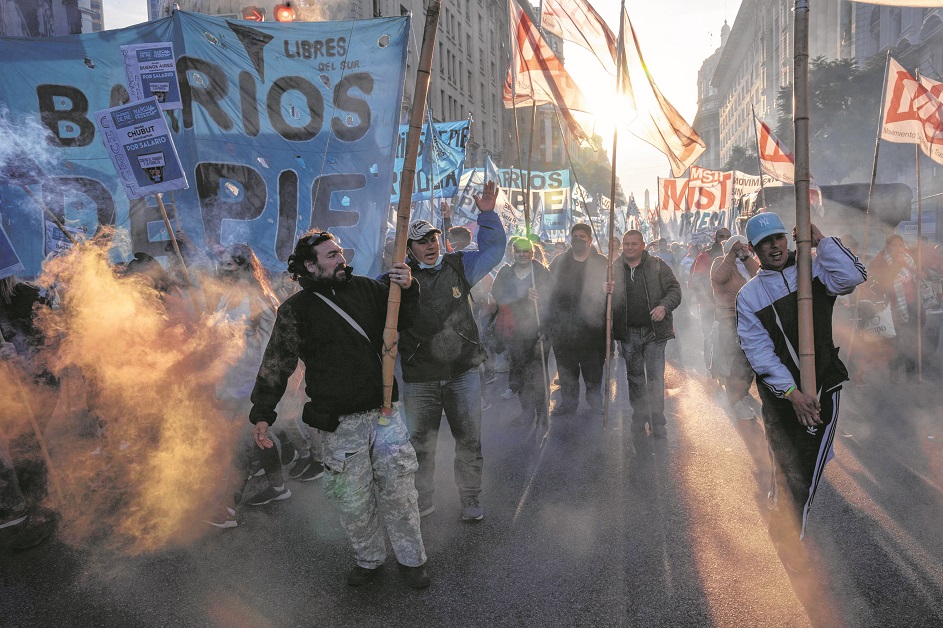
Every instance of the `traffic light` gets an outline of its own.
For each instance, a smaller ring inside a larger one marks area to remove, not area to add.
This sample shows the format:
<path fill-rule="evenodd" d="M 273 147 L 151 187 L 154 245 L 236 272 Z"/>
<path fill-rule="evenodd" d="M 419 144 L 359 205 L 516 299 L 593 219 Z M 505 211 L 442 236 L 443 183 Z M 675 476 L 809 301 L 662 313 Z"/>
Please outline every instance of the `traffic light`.
<path fill-rule="evenodd" d="M 295 20 L 296 14 L 294 8 L 289 3 L 275 5 L 273 13 L 274 17 L 277 22 L 290 22 Z"/>
<path fill-rule="evenodd" d="M 265 14 L 265 10 L 256 6 L 248 6 L 243 8 L 242 13 L 243 20 L 260 22 L 264 21 Z"/>

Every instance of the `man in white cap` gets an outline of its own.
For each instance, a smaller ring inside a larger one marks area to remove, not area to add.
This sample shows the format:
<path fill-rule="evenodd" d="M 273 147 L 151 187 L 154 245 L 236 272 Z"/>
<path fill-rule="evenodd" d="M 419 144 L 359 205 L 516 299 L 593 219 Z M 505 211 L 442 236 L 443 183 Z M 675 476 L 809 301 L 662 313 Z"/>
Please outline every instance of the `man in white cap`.
<path fill-rule="evenodd" d="M 415 480 L 421 517 L 430 514 L 436 509 L 433 502 L 436 447 L 443 409 L 455 443 L 455 476 L 461 502 L 461 520 L 480 521 L 484 515 L 478 499 L 481 491 L 483 459 L 481 445 L 481 385 L 478 367 L 486 357 L 471 304 L 470 290 L 502 260 L 506 244 L 506 233 L 499 217 L 494 211 L 498 188 L 493 181 L 485 184 L 482 196 L 473 196 L 479 212 L 477 220 L 477 249 L 443 254 L 438 236 L 442 232 L 427 221 L 417 220 L 410 224 L 407 239 L 407 249 L 412 275 L 421 285 L 421 304 L 418 320 L 407 329 L 401 331 L 399 342 L 406 418 L 419 465 Z"/>
<path fill-rule="evenodd" d="M 764 424 L 773 466 L 772 509 L 769 525 L 770 533 L 787 568 L 799 572 L 808 571 L 809 563 L 802 542 L 805 536 L 808 514 L 826 463 L 833 456 L 832 444 L 839 406 L 839 393 L 848 376 L 832 338 L 832 311 L 837 296 L 850 293 L 867 278 L 865 266 L 836 237 L 824 237 L 815 224 L 811 226 L 812 247 L 818 249 L 812 263 L 816 396 L 799 391 L 797 268 L 794 252 L 789 252 L 786 227 L 775 213 L 763 213 L 749 219 L 745 235 L 762 268 L 740 291 L 737 297 L 737 328 L 742 348 L 758 378 Z"/>

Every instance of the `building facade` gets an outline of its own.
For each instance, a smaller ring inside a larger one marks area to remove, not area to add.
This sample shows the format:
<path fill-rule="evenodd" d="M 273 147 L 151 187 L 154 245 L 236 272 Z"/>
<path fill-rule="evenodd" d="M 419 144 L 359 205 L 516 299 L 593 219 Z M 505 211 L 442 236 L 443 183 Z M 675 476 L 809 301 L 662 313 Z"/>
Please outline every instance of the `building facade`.
<path fill-rule="evenodd" d="M 719 98 L 719 140 L 720 162 L 726 163 L 734 146 L 752 146 L 755 142 L 751 106 L 762 120 L 775 123 L 777 94 L 781 88 L 792 84 L 794 59 L 793 0 L 743 0 L 726 44 L 723 48 L 712 81 Z M 823 57 L 829 60 L 854 57 L 853 22 L 853 4 L 847 0 L 824 0 L 812 3 L 809 19 L 809 58 Z"/>
<path fill-rule="evenodd" d="M 943 8 L 908 8 L 863 4 L 857 4 L 854 9 L 853 36 L 857 58 L 863 60 L 892 47 L 916 48 L 918 63 L 918 68 L 907 68 L 912 71 L 918 69 L 923 75 L 939 79 L 943 76 Z"/>
<path fill-rule="evenodd" d="M 702 167 L 713 170 L 719 170 L 724 163 L 721 159 L 720 142 L 720 95 L 712 80 L 731 30 L 726 20 L 721 30 L 721 43 L 714 53 L 704 61 L 698 72 L 698 110 L 692 126 L 706 145 L 706 149 L 697 160 L 696 164 Z"/>
<path fill-rule="evenodd" d="M 98 5 L 97 11 L 92 8 L 93 0 L 0 0 L 0 35 L 12 37 L 48 37 L 77 34 L 101 29 L 101 13 L 100 0 L 93 1 Z M 94 29 L 96 23 L 100 26 Z"/>

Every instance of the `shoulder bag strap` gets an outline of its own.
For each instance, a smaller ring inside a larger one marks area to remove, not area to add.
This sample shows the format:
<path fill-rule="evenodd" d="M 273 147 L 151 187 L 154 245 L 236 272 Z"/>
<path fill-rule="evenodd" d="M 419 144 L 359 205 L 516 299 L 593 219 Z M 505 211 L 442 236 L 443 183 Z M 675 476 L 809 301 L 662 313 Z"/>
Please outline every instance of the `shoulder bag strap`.
<path fill-rule="evenodd" d="M 357 322 L 345 311 L 335 303 L 323 295 L 317 292 L 313 293 L 319 297 L 344 319 L 361 335 L 365 338 L 372 348 L 373 346 L 367 334 Z"/>

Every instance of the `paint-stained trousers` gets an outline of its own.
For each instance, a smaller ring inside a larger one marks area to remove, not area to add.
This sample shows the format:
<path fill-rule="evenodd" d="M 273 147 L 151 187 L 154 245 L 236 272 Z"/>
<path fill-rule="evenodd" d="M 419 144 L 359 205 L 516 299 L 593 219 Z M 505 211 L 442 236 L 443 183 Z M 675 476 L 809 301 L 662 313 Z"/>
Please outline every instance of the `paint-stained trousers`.
<path fill-rule="evenodd" d="M 839 407 L 840 388 L 820 393 L 820 416 L 824 424 L 809 429 L 800 424 L 790 401 L 774 396 L 765 385 L 761 384 L 757 386 L 762 400 L 762 411 L 772 466 L 771 490 L 770 495 L 773 507 L 770 522 L 770 530 L 775 536 L 804 538 L 810 509 L 827 462 L 833 457 L 833 442 Z"/>
<path fill-rule="evenodd" d="M 418 465 L 414 449 L 409 440 L 409 435 L 398 411 L 394 412 L 389 425 L 378 426 L 379 410 L 341 415 L 338 428 L 333 432 L 322 432 L 325 492 L 336 504 L 340 512 L 342 524 L 353 547 L 357 564 L 366 568 L 376 568 L 386 561 L 386 549 L 380 518 L 382 514 L 393 549 L 399 563 L 412 567 L 422 565 L 426 559 L 420 528 L 420 522 L 414 478 Z"/>

